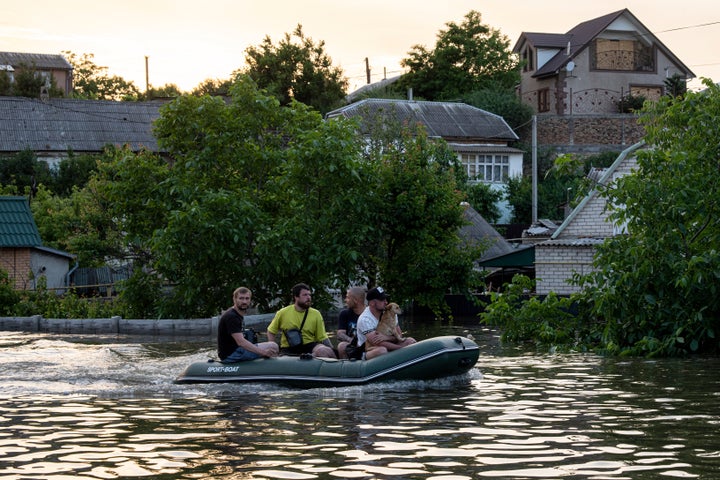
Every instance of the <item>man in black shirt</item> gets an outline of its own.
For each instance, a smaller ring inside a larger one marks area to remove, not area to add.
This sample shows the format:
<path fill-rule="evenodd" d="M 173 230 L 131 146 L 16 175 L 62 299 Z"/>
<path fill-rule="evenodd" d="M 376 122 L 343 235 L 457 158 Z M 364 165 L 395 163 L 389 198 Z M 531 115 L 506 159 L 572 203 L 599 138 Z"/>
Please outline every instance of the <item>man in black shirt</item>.
<path fill-rule="evenodd" d="M 262 357 L 277 357 L 279 350 L 276 342 L 265 342 L 254 344 L 245 337 L 244 316 L 251 303 L 252 292 L 247 287 L 238 287 L 233 294 L 233 306 L 225 311 L 220 318 L 218 326 L 218 355 L 221 361 L 229 363 L 252 360 Z"/>

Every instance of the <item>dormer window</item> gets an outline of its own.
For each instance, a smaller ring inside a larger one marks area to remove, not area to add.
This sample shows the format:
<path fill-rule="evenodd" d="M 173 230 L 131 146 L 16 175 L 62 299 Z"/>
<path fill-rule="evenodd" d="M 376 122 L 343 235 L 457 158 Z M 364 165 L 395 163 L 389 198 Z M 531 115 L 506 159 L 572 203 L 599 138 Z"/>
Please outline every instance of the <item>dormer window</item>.
<path fill-rule="evenodd" d="M 634 71 L 655 72 L 655 59 L 654 50 L 652 45 L 647 45 L 640 41 L 635 39 L 626 39 L 596 38 L 591 45 L 591 68 L 595 70 L 628 71 Z"/>

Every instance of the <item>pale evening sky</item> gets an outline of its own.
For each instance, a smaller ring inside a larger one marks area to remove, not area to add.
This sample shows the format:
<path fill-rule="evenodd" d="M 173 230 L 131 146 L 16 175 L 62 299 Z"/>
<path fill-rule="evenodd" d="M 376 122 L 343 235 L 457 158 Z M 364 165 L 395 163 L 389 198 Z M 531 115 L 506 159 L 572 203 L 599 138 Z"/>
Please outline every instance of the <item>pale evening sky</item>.
<path fill-rule="evenodd" d="M 93 53 L 95 64 L 108 67 L 110 73 L 131 81 L 141 90 L 145 89 L 145 56 L 149 57 L 149 84 L 158 87 L 172 82 L 184 91 L 189 91 L 207 78 L 229 78 L 232 71 L 242 67 L 246 47 L 259 44 L 267 34 L 275 44 L 300 23 L 306 35 L 316 42 L 322 41 L 335 66 L 340 66 L 350 81 L 350 92 L 366 83 L 364 58 L 369 58 L 373 81 L 401 73 L 400 61 L 415 44 L 434 48 L 437 33 L 450 21 L 460 23 L 470 10 L 480 11 L 483 22 L 509 38 L 511 49 L 522 31 L 533 32 L 563 33 L 582 21 L 627 8 L 699 77 L 706 77 L 720 82 L 720 3 L 715 0 L 606 0 L 602 2 L 579 0 L 572 2 L 556 0 L 447 0 L 443 2 L 352 0 L 126 0 L 121 2 L 97 0 L 24 0 L 4 3 L 0 24 L 0 51 L 59 54 L 66 49 L 77 54 Z M 700 84 L 696 78 L 690 85 L 696 89 Z"/>

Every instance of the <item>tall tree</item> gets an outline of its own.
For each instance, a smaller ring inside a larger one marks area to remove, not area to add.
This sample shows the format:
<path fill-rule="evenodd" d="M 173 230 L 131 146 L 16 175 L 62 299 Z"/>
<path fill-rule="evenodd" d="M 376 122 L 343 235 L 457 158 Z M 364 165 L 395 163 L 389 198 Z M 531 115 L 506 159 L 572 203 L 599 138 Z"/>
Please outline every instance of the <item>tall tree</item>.
<path fill-rule="evenodd" d="M 133 82 L 127 81 L 120 76 L 107 74 L 108 67 L 97 65 L 93 60 L 94 54 L 85 53 L 79 56 L 69 51 L 63 51 L 64 56 L 73 67 L 73 96 L 79 98 L 101 100 L 118 100 L 133 101 L 139 98 L 140 92 Z"/>
<path fill-rule="evenodd" d="M 720 223 L 720 180 L 718 173 L 720 149 L 717 139 L 720 135 L 720 87 L 706 79 L 703 92 L 689 92 L 683 97 L 665 96 L 655 103 L 647 103 L 640 118 L 646 129 L 645 140 L 650 147 L 638 153 L 638 167 L 633 173 L 620 178 L 603 191 L 612 209 L 610 217 L 617 225 L 626 225 L 628 234 L 613 237 L 599 249 L 595 262 L 596 272 L 582 279 L 581 284 L 587 286 L 584 297 L 591 306 L 590 315 L 604 324 L 603 340 L 609 350 L 652 355 L 676 355 L 692 352 L 717 352 L 720 348 Z"/>
<path fill-rule="evenodd" d="M 243 72 L 251 77 L 259 86 L 278 98 L 282 105 L 289 105 L 292 100 L 303 103 L 323 113 L 337 107 L 345 95 L 348 83 L 341 68 L 332 66 L 332 61 L 326 52 L 324 40 L 317 43 L 305 35 L 300 24 L 291 35 L 287 33 L 277 45 L 273 44 L 271 38 L 267 35 L 260 45 L 247 48 L 245 60 L 248 66 Z"/>
<path fill-rule="evenodd" d="M 153 240 L 157 268 L 168 278 L 178 280 L 173 294 L 176 305 L 186 308 L 184 313 L 212 313 L 225 304 L 233 287 L 245 283 L 253 288 L 255 300 L 264 308 L 299 281 L 309 282 L 320 295 L 339 278 L 347 279 L 350 274 L 352 253 L 341 235 L 350 233 L 352 218 L 344 216 L 343 209 L 357 201 L 362 186 L 356 182 L 359 145 L 350 126 L 336 122 L 324 122 L 319 114 L 298 103 L 282 108 L 276 98 L 263 95 L 249 77 L 240 76 L 230 90 L 230 102 L 217 97 L 181 96 L 163 108 L 156 129 L 159 141 L 176 160 L 158 195 L 167 203 L 168 219 L 164 228 L 155 232 Z"/>
<path fill-rule="evenodd" d="M 434 49 L 429 49 L 421 45 L 415 45 L 400 64 L 410 70 L 396 84 L 403 89 L 411 87 L 415 95 L 430 100 L 441 100 L 456 99 L 465 94 L 480 90 L 511 90 L 520 81 L 519 62 L 511 52 L 509 39 L 497 30 L 482 23 L 480 13 L 472 10 L 464 18 L 463 23 L 448 22 L 447 29 L 439 31 Z"/>
<path fill-rule="evenodd" d="M 375 226 L 361 238 L 365 243 L 366 253 L 358 261 L 371 285 L 379 281 L 400 300 L 413 300 L 440 313 L 446 313 L 445 295 L 451 291 L 466 293 L 478 285 L 480 280 L 473 269 L 474 261 L 483 253 L 481 248 L 465 244 L 459 237 L 459 230 L 464 225 L 462 201 L 466 178 L 455 154 L 443 140 L 430 139 L 422 127 L 397 124 L 387 116 L 372 129 L 367 161 L 374 166 L 373 176 L 369 183 L 369 194 L 364 197 L 366 208 L 363 216 L 365 224 Z"/>

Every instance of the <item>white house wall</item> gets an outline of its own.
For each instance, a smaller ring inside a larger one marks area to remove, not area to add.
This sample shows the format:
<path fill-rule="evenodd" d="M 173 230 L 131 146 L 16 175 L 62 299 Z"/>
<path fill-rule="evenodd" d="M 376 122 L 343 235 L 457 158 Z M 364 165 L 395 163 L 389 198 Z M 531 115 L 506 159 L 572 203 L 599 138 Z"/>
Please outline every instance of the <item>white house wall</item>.
<path fill-rule="evenodd" d="M 31 288 L 37 288 L 37 280 L 41 277 L 45 277 L 47 282 L 47 287 L 51 289 L 61 289 L 66 286 L 66 276 L 69 270 L 69 260 L 65 257 L 54 255 L 38 250 L 32 250 L 30 263 L 32 272 L 35 278 L 31 283 Z M 57 293 L 62 293 L 62 291 L 57 291 Z"/>

